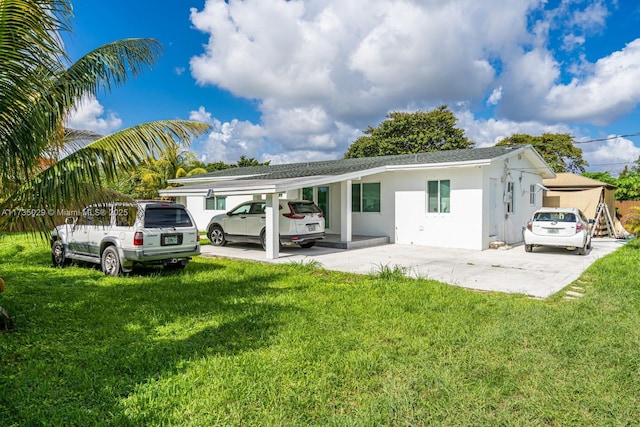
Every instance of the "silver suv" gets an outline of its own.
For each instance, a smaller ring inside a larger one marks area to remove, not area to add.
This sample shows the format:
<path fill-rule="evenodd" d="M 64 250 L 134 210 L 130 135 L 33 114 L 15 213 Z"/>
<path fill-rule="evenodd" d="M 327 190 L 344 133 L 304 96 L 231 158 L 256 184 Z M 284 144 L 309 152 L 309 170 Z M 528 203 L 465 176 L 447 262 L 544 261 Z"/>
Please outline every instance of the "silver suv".
<path fill-rule="evenodd" d="M 167 268 L 184 268 L 192 257 L 200 254 L 199 233 L 191 215 L 183 205 L 160 201 L 142 201 L 133 203 L 123 203 L 117 202 L 99 205 L 91 205 L 72 217 L 67 217 L 64 224 L 56 227 L 53 231 L 51 239 L 51 249 L 53 265 L 63 267 L 75 260 L 99 264 L 105 274 L 113 276 L 132 271 L 134 265 L 146 265 L 159 264 Z"/>

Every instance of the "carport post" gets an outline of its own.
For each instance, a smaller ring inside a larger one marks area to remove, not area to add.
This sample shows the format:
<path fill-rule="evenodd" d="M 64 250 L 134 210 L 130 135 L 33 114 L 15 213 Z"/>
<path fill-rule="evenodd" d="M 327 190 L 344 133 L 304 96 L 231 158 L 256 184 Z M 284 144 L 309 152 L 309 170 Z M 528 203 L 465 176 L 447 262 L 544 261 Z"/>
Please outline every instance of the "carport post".
<path fill-rule="evenodd" d="M 352 242 L 352 180 L 341 181 L 341 242 Z"/>
<path fill-rule="evenodd" d="M 277 259 L 279 256 L 279 202 L 278 193 L 274 193 L 272 194 L 266 194 L 266 201 L 265 217 L 266 225 L 265 238 L 266 246 L 266 259 Z"/>

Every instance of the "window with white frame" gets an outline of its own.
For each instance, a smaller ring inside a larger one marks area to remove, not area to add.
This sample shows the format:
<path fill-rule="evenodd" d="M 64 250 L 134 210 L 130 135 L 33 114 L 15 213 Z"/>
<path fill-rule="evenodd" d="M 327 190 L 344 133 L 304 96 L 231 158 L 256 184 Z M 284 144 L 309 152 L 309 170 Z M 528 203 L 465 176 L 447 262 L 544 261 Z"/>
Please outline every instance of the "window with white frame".
<path fill-rule="evenodd" d="M 450 180 L 429 180 L 427 183 L 427 213 L 450 213 L 451 204 L 450 199 Z"/>
<path fill-rule="evenodd" d="M 531 205 L 535 205 L 536 203 L 536 185 L 531 183 L 529 192 L 530 198 L 530 203 Z"/>
<path fill-rule="evenodd" d="M 381 198 L 380 183 L 356 183 L 352 185 L 352 212 L 380 212 Z"/>
<path fill-rule="evenodd" d="M 213 196 L 215 197 L 210 197 L 206 198 L 205 203 L 205 210 L 226 210 L 226 196 Z"/>

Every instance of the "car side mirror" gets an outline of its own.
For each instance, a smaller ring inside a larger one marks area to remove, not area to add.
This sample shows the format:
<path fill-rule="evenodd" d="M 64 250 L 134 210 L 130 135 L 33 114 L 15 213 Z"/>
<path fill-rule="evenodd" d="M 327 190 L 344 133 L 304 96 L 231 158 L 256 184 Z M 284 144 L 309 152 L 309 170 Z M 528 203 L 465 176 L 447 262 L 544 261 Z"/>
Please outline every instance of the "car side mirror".
<path fill-rule="evenodd" d="M 230 217 L 234 215 L 233 212 L 230 211 L 226 213 L 228 217 L 229 216 Z"/>

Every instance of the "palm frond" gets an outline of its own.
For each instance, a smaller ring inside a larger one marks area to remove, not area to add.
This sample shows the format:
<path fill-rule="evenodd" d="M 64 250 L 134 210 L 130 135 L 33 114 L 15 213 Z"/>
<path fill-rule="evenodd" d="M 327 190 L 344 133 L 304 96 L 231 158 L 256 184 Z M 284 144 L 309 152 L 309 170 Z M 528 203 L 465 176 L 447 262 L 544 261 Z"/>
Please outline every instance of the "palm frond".
<path fill-rule="evenodd" d="M 33 166 L 47 140 L 40 135 L 47 135 L 54 127 L 59 118 L 53 105 L 41 102 L 42 94 L 50 92 L 53 82 L 51 76 L 63 71 L 66 55 L 58 33 L 70 30 L 69 21 L 72 11 L 70 2 L 65 0 L 49 1 L 27 0 L 2 0 L 0 4 L 0 178 L 8 178 L 7 173 Z"/>
<path fill-rule="evenodd" d="M 0 212 L 21 212 L 25 210 L 54 210 L 74 208 L 91 203 L 103 202 L 113 195 L 113 191 L 101 187 L 102 183 L 115 180 L 119 173 L 127 173 L 142 161 L 151 158 L 157 158 L 166 149 L 170 149 L 179 141 L 185 145 L 189 144 L 191 137 L 199 136 L 210 127 L 206 124 L 192 121 L 171 120 L 151 122 L 131 127 L 103 137 L 72 153 L 25 182 L 18 190 L 0 205 Z M 0 230 L 7 230 L 18 227 L 46 227 L 42 231 L 46 232 L 51 225 L 47 218 L 33 218 L 29 216 L 11 215 L 0 215 Z"/>
<path fill-rule="evenodd" d="M 73 64 L 63 73 L 58 78 L 59 86 L 56 92 L 69 98 L 61 101 L 75 103 L 88 93 L 95 94 L 100 91 L 109 91 L 114 87 L 120 86 L 126 83 L 128 78 L 137 76 L 146 68 L 150 68 L 158 59 L 162 51 L 162 46 L 157 40 L 148 38 L 129 38 L 115 41 L 101 46 L 87 54 Z"/>

